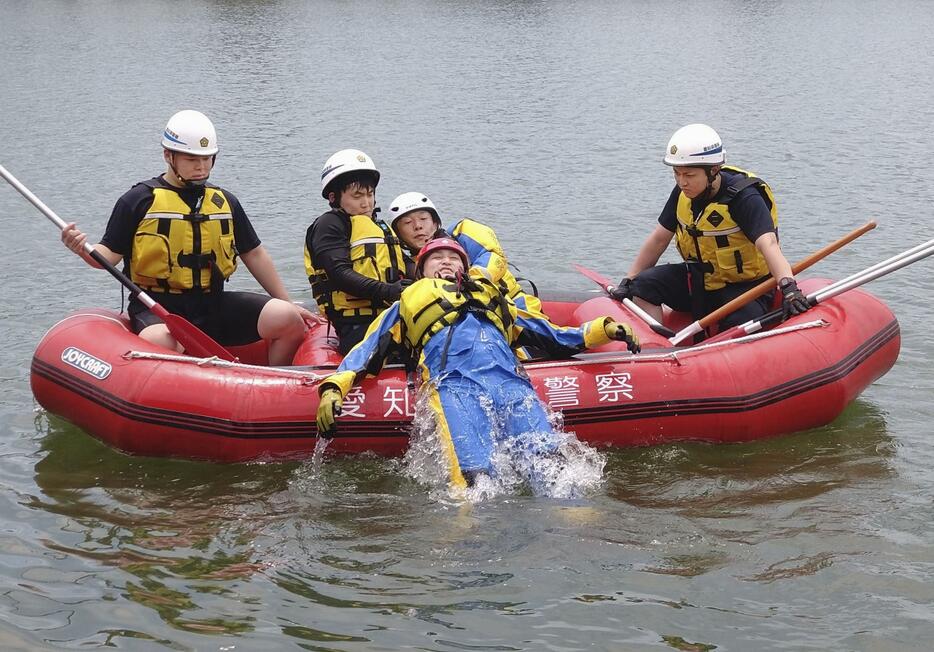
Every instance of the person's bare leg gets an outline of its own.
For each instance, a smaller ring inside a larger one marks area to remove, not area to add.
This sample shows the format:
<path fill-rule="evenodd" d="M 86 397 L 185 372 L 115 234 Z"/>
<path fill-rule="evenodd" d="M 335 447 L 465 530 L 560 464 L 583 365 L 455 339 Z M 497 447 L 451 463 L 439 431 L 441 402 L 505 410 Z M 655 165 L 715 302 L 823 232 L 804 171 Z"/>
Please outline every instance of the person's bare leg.
<path fill-rule="evenodd" d="M 267 342 L 269 362 L 270 366 L 276 366 L 289 365 L 304 336 L 305 328 L 304 322 L 297 308 L 291 303 L 278 299 L 271 299 L 263 308 L 260 314 L 257 326 L 258 334 Z"/>

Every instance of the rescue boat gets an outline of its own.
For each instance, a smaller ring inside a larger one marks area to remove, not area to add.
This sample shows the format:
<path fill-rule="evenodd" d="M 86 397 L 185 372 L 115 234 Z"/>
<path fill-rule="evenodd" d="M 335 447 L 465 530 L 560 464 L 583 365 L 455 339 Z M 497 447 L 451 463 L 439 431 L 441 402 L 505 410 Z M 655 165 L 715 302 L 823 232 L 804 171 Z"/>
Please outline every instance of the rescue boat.
<path fill-rule="evenodd" d="M 725 340 L 676 347 L 614 300 L 583 293 L 543 302 L 553 322 L 570 326 L 605 314 L 630 323 L 642 341 L 644 351 L 633 356 L 618 341 L 567 360 L 529 361 L 524 367 L 540 396 L 579 439 L 599 447 L 641 446 L 688 440 L 722 443 L 749 441 L 818 427 L 833 421 L 863 390 L 892 367 L 900 350 L 899 324 L 884 302 L 857 288 L 831 298 L 770 330 Z M 235 350 L 237 362 L 188 357 L 151 345 L 132 333 L 126 317 L 113 311 L 92 309 L 75 312 L 53 326 L 40 341 L 31 364 L 31 388 L 40 405 L 105 443 L 128 454 L 228 462 L 288 460 L 309 457 L 316 444 L 317 384 L 340 363 L 332 333 L 323 317 L 311 327 L 291 367 L 267 367 L 262 344 Z M 413 376 L 392 365 L 375 378 L 367 378 L 346 397 L 330 451 L 350 454 L 369 451 L 394 456 L 405 450 L 417 392 Z M 676 330 L 691 321 L 688 315 L 667 312 L 664 326 Z M 825 279 L 809 279 L 800 284 L 806 293 L 827 285 Z"/>

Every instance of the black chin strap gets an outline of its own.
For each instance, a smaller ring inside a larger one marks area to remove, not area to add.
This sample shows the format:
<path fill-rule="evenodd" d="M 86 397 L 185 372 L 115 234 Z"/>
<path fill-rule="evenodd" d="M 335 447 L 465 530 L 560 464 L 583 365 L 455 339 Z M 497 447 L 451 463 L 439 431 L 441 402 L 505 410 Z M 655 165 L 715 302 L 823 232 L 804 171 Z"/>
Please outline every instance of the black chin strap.
<path fill-rule="evenodd" d="M 706 187 L 703 196 L 704 201 L 709 201 L 713 198 L 712 192 L 713 182 L 719 175 L 719 169 L 716 174 L 712 174 L 712 167 L 704 168 L 707 181 Z"/>

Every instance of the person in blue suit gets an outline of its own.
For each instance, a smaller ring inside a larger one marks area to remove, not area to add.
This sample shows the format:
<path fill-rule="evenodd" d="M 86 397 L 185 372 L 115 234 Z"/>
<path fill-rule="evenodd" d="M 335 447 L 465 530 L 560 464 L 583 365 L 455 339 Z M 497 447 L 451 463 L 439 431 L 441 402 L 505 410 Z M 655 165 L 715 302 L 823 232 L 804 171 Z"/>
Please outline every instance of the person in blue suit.
<path fill-rule="evenodd" d="M 576 327 L 560 327 L 522 310 L 478 268 L 470 268 L 466 251 L 449 237 L 429 241 L 418 254 L 416 265 L 417 280 L 403 291 L 401 299 L 384 312 L 370 326 L 363 340 L 349 352 L 336 371 L 319 385 L 318 432 L 325 437 L 332 433 L 343 398 L 365 373 L 377 374 L 391 353 L 402 349 L 415 361 L 448 463 L 451 483 L 460 488 L 471 485 L 480 473 L 492 474 L 494 447 L 500 441 L 530 445 L 536 454 L 548 454 L 557 448 L 558 439 L 544 408 L 511 347 L 526 343 L 568 355 L 615 340 L 626 341 L 631 352 L 639 352 L 639 342 L 629 326 L 604 316 Z"/>

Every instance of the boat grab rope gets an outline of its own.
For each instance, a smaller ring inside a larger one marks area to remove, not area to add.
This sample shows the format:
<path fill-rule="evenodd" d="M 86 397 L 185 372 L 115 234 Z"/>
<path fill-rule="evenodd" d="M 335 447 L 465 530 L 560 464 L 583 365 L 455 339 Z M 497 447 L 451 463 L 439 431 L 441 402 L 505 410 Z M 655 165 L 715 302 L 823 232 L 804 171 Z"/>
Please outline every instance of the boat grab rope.
<path fill-rule="evenodd" d="M 692 353 L 712 349 L 726 345 L 753 341 L 777 335 L 808 329 L 828 326 L 829 323 L 822 319 L 817 319 L 811 321 L 793 325 L 776 328 L 768 331 L 755 333 L 741 337 L 705 344 L 703 342 L 680 351 L 674 351 L 673 354 L 678 355 L 690 352 Z"/>
<path fill-rule="evenodd" d="M 249 364 L 224 360 L 215 356 L 202 358 L 177 354 L 170 354 L 136 351 L 131 350 L 124 354 L 123 358 L 129 360 L 154 360 L 192 364 L 198 366 L 237 369 L 275 376 L 297 377 L 305 384 L 310 385 L 315 384 L 326 378 L 328 374 L 318 374 L 305 370 L 282 367 L 273 367 Z"/>
<path fill-rule="evenodd" d="M 680 365 L 683 357 L 726 346 L 736 345 L 797 331 L 826 326 L 830 323 L 820 319 L 798 324 L 781 327 L 728 340 L 706 344 L 703 343 L 675 350 L 652 353 L 602 356 L 587 359 L 581 358 L 565 361 L 548 361 L 524 364 L 525 368 L 556 368 L 560 367 L 615 363 L 642 363 L 666 360 Z M 168 354 L 134 351 L 130 350 L 121 357 L 125 359 L 157 360 L 223 368 L 239 369 L 276 376 L 297 377 L 305 384 L 311 385 L 321 382 L 329 374 L 316 374 L 312 372 L 282 367 L 271 367 L 227 361 L 216 357 L 201 358 L 177 354 Z"/>
<path fill-rule="evenodd" d="M 562 362 L 548 361 L 526 364 L 526 368 L 575 366 L 614 363 L 634 363 L 655 362 L 662 360 L 667 360 L 679 365 L 684 355 L 699 353 L 720 347 L 740 344 L 796 331 L 827 326 L 830 324 L 822 319 L 818 319 L 809 322 L 776 328 L 765 332 L 761 332 L 718 342 L 706 344 L 702 343 L 688 347 L 654 353 L 629 354 L 613 356 L 597 357 L 589 359 L 579 358 Z"/>

